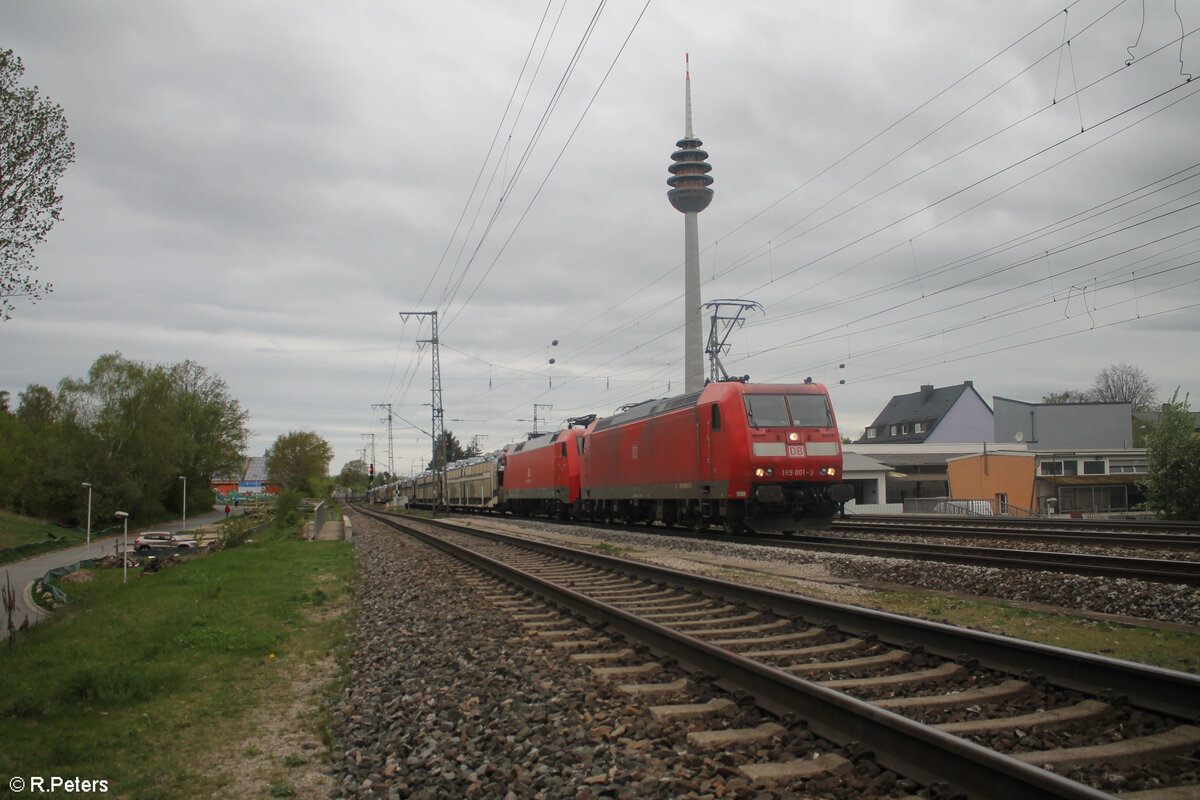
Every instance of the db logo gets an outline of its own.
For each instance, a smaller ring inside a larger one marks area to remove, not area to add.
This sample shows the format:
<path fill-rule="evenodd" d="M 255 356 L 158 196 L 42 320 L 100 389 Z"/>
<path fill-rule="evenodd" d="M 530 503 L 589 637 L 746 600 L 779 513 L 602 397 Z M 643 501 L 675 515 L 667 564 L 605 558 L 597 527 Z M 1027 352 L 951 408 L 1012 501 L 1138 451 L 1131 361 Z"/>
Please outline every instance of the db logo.
<path fill-rule="evenodd" d="M 787 445 L 787 456 L 790 458 L 801 458 L 805 457 L 805 448 L 803 444 L 798 445 Z"/>

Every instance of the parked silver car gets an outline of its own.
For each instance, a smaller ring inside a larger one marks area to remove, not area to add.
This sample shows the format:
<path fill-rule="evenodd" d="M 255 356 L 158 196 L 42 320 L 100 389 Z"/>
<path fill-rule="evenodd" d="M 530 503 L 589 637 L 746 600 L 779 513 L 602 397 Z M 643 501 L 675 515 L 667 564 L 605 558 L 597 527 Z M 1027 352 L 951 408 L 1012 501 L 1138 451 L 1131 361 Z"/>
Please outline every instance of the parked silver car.
<path fill-rule="evenodd" d="M 187 539 L 171 532 L 147 532 L 138 536 L 134 541 L 135 551 L 145 551 L 153 549 L 189 549 L 196 546 L 196 542 L 191 539 Z"/>

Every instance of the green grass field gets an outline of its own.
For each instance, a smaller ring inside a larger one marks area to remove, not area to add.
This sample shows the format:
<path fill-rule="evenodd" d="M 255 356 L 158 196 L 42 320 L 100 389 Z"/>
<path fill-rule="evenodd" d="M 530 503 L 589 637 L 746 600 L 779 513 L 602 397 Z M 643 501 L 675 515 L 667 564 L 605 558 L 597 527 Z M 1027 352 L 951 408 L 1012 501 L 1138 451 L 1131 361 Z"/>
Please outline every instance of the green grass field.
<path fill-rule="evenodd" d="M 17 647 L 0 646 L 0 785 L 7 789 L 10 776 L 59 776 L 108 781 L 109 795 L 138 800 L 222 796 L 206 768 L 221 751 L 245 740 L 248 715 L 272 704 L 293 673 L 343 647 L 350 625 L 354 571 L 353 548 L 344 542 L 261 541 L 195 558 L 148 577 L 131 570 L 128 585 L 121 584 L 121 570 L 96 570 L 97 581 L 62 585 L 71 601 L 53 620 L 17 637 Z"/>
<path fill-rule="evenodd" d="M 59 549 L 86 543 L 86 532 L 59 527 L 42 521 L 16 515 L 6 511 L 0 511 L 0 564 L 9 563 Z M 93 530 L 93 537 L 97 536 L 97 530 Z"/>

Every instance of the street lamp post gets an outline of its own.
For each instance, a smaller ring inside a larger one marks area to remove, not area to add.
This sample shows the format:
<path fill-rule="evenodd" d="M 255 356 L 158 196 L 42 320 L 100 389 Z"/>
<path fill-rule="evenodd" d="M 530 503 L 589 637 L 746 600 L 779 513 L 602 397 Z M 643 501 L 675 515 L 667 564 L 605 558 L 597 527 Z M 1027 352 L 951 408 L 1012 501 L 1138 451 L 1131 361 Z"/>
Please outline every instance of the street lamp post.
<path fill-rule="evenodd" d="M 183 481 L 182 513 L 183 517 L 183 532 L 186 532 L 186 500 L 187 480 L 186 476 L 179 476 L 179 479 Z"/>
<path fill-rule="evenodd" d="M 127 546 L 128 522 L 129 513 L 122 511 L 116 511 L 115 516 L 124 520 L 124 528 L 122 552 L 123 572 L 123 583 L 127 583 L 127 567 L 128 563 Z"/>
<path fill-rule="evenodd" d="M 88 501 L 87 524 L 87 558 L 90 559 L 90 537 L 91 527 L 92 505 L 92 484 L 86 482 L 81 484 L 82 487 L 86 487 L 88 490 Z"/>

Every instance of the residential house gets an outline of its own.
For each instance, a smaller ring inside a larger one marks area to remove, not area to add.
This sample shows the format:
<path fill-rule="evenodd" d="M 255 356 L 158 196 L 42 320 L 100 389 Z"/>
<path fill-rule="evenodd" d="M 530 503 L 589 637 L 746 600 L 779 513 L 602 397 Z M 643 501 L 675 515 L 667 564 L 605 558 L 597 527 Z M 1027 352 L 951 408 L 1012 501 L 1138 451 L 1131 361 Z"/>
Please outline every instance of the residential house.
<path fill-rule="evenodd" d="M 893 396 L 856 444 L 919 444 L 978 443 L 994 441 L 993 411 L 975 389 L 972 381 L 967 380 L 960 385 L 937 388 L 931 385 L 923 385 L 918 392 Z"/>

